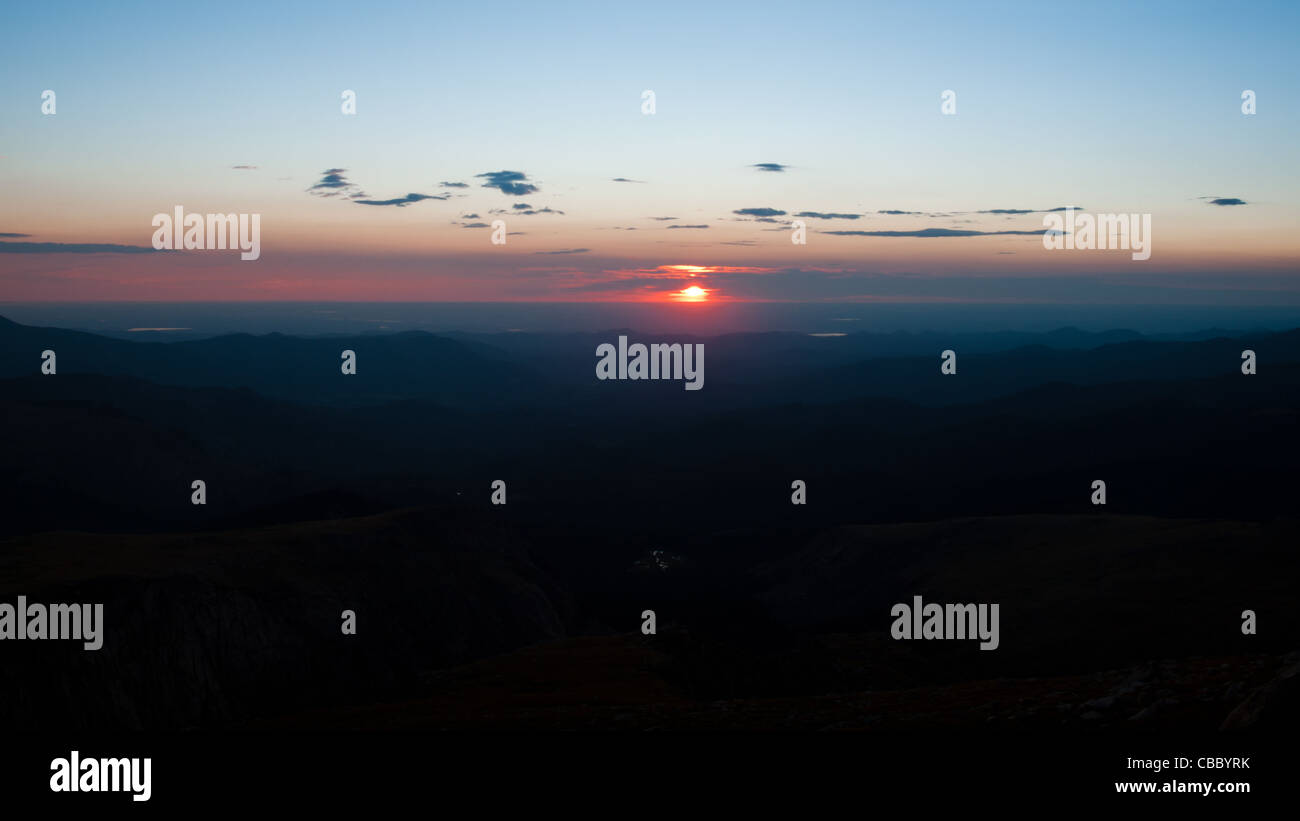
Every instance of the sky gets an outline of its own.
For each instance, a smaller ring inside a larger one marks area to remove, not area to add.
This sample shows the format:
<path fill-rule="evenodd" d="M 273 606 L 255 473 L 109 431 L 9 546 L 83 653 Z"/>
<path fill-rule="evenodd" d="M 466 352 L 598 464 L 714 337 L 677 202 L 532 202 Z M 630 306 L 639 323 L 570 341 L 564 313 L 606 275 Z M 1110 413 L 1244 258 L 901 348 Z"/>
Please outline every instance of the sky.
<path fill-rule="evenodd" d="M 0 301 L 760 301 L 1300 305 L 1296 134 L 1300 132 L 1299 3 L 1088 3 L 1057 11 L 1031 3 L 697 3 L 222 4 L 175 8 L 129 2 L 103 8 L 54 2 L 7 7 L 0 34 Z M 1136 261 L 1128 250 L 1044 249 L 1044 212 L 1069 206 L 1086 213 L 1151 214 L 1151 257 Z M 153 251 L 154 214 L 259 214 L 260 256 L 251 261 L 230 250 Z M 504 220 L 505 244 L 492 243 L 493 221 Z M 1255 114 L 1242 113 L 1244 90 L 1254 91 Z M 343 114 L 343 92 L 355 92 L 355 114 Z M 55 113 L 43 113 L 45 90 L 55 91 Z M 795 219 L 805 225 L 804 244 L 792 243 Z M 956 113 L 943 113 L 948 90 Z"/>

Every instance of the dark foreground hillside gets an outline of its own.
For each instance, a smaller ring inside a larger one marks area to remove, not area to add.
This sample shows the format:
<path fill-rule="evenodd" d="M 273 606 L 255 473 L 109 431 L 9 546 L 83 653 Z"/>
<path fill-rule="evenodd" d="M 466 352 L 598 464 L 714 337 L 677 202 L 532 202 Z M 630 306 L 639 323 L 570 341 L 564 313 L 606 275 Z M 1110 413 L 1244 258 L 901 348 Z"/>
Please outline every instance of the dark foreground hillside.
<path fill-rule="evenodd" d="M 574 530 L 568 543 L 490 521 L 481 511 L 449 508 L 406 511 L 354 519 L 197 534 L 140 536 L 51 533 L 9 541 L 0 553 L 0 601 L 104 601 L 107 637 L 103 650 L 85 653 L 76 643 L 14 643 L 3 676 L 3 725 L 17 729 L 162 729 L 275 725 L 300 727 L 805 728 L 970 724 L 990 719 L 1037 725 L 1128 726 L 1129 720 L 1214 728 L 1297 660 L 1285 654 L 1300 646 L 1300 622 L 1295 618 L 1296 524 L 1101 516 L 1004 517 L 833 529 L 809 533 L 780 559 L 759 559 L 779 549 L 760 531 L 742 534 L 759 548 L 754 555 L 711 555 L 705 547 L 665 543 L 671 562 L 625 562 L 601 553 L 599 533 Z M 1000 602 L 1001 648 L 984 653 L 968 642 L 895 641 L 889 637 L 889 606 L 915 595 L 934 601 Z M 1241 635 L 1239 615 L 1247 607 L 1259 614 L 1259 635 Z M 640 635 L 640 613 L 648 607 L 658 614 L 658 635 Z M 341 635 L 340 612 L 357 612 L 357 635 Z M 590 557 L 579 575 L 554 557 Z"/>

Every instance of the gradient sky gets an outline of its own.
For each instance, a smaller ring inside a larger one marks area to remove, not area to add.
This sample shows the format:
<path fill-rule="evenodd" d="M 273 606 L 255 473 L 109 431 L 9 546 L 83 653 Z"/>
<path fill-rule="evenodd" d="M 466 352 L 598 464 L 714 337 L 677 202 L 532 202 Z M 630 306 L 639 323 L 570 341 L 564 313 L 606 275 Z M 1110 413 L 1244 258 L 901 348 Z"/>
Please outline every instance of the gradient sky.
<path fill-rule="evenodd" d="M 432 4 L 121 4 L 108 9 L 50 2 L 8 8 L 0 34 L 0 300 L 663 300 L 696 282 L 715 300 L 811 300 L 1243 304 L 1300 304 L 1296 134 L 1300 132 L 1300 3 L 1089 3 L 1057 9 L 1039 4 L 689 3 Z M 840 236 L 825 231 L 1042 231 L 1042 213 L 990 214 L 991 209 L 1040 210 L 1069 205 L 1090 211 L 1152 213 L 1153 255 L 1137 262 L 1126 251 L 1045 251 L 1037 234 L 954 237 Z M 193 212 L 261 213 L 261 259 L 242 263 L 235 252 L 87 253 L 86 243 L 150 246 L 152 216 L 180 205 Z M 484 185 L 486 173 L 521 171 L 536 190 L 518 197 Z M 800 212 L 856 214 L 857 219 L 808 219 L 808 245 L 792 246 L 786 222 Z M 491 246 L 487 223 L 525 203 L 537 214 L 507 216 L 508 244 Z M 343 169 L 347 187 L 311 191 L 330 169 Z M 786 212 L 771 224 L 735 213 L 755 207 Z M 339 112 L 344 88 L 357 92 L 357 116 Z M 1242 89 L 1256 91 L 1258 114 L 1241 114 Z M 413 194 L 443 197 L 398 205 L 366 205 Z M 957 92 L 956 116 L 939 112 L 944 89 Z M 45 88 L 57 93 L 57 115 L 40 113 Z M 656 114 L 640 113 L 645 89 L 656 92 Z M 1209 198 L 1234 198 L 1244 205 L 1212 205 Z"/>

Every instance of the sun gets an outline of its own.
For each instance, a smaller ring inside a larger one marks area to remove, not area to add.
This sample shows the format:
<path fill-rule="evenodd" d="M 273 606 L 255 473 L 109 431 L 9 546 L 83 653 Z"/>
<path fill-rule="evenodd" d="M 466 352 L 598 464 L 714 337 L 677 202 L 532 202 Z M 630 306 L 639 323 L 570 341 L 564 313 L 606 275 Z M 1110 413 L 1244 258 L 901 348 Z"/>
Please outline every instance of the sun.
<path fill-rule="evenodd" d="M 691 302 L 698 302 L 707 301 L 709 290 L 699 286 L 692 285 L 672 294 L 678 301 Z"/>

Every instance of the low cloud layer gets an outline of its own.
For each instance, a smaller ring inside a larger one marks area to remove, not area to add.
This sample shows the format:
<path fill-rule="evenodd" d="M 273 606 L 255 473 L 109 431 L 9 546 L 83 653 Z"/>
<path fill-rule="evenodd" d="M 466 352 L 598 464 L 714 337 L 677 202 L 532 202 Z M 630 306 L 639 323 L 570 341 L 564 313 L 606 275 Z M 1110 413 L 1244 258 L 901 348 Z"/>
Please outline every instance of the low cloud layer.
<path fill-rule="evenodd" d="M 923 229 L 907 231 L 872 231 L 850 230 L 826 231 L 819 232 L 824 234 L 841 236 L 908 237 L 931 238 L 1012 235 L 1043 235 L 1043 230 L 1014 230 L 984 231 L 960 229 L 936 228 Z"/>
<path fill-rule="evenodd" d="M 15 242 L 0 242 L 0 253 L 35 254 L 69 253 L 78 254 L 97 254 L 101 253 L 122 254 L 141 254 L 164 253 L 168 251 L 159 251 L 150 246 L 137 246 L 117 244 L 93 243 L 16 242 Z"/>

